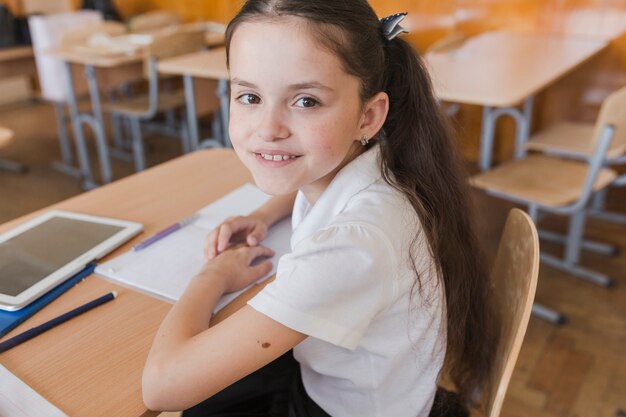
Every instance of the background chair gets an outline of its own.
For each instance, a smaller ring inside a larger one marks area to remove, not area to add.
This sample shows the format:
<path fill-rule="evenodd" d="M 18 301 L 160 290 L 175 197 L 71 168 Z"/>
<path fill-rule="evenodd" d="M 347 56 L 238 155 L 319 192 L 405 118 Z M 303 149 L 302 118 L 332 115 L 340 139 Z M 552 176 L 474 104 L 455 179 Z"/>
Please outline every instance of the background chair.
<path fill-rule="evenodd" d="M 564 258 L 559 258 L 545 253 L 541 253 L 541 260 L 551 266 L 565 271 L 573 275 L 604 286 L 611 286 L 612 280 L 604 274 L 579 266 L 580 251 L 583 246 L 583 235 L 586 207 L 592 194 L 606 188 L 617 176 L 614 170 L 601 168 L 615 130 L 613 125 L 605 124 L 599 131 L 600 138 L 593 155 L 588 161 L 572 161 L 546 155 L 530 155 L 523 159 L 507 162 L 491 170 L 472 177 L 470 182 L 474 186 L 482 189 L 489 194 L 514 202 L 526 205 L 531 217 L 536 223 L 540 214 L 550 213 L 570 216 L 570 220 L 567 235 L 564 239 L 565 247 Z M 533 308 L 533 313 L 551 322 L 560 324 L 565 321 L 564 316 L 537 303 Z"/>
<path fill-rule="evenodd" d="M 114 116 L 119 116 L 127 119 L 131 127 L 131 135 L 135 167 L 138 172 L 146 168 L 143 141 L 141 131 L 141 121 L 146 121 L 152 119 L 159 113 L 175 109 L 182 109 L 185 105 L 185 98 L 183 88 L 163 91 L 160 87 L 157 63 L 161 59 L 198 51 L 204 49 L 204 31 L 180 31 L 156 36 L 153 41 L 147 49 L 145 61 L 145 73 L 148 83 L 148 93 L 104 105 L 102 109 Z M 182 143 L 183 152 L 190 152 L 190 147 L 187 139 L 188 133 L 183 120 L 181 129 L 179 133 Z"/>
<path fill-rule="evenodd" d="M 593 154 L 595 146 L 600 136 L 602 126 L 609 124 L 615 126 L 615 134 L 603 163 L 605 166 L 626 165 L 626 157 L 624 153 L 626 141 L 626 86 L 610 94 L 603 102 L 596 124 L 568 122 L 557 123 L 532 136 L 526 145 L 526 149 L 539 151 L 549 154 L 580 160 L 588 159 Z M 614 213 L 605 211 L 606 189 L 595 194 L 587 214 L 605 220 L 626 224 L 626 215 L 622 213 Z M 622 174 L 612 182 L 611 187 L 626 186 L 626 174 Z"/>
<path fill-rule="evenodd" d="M 0 157 L 0 170 L 4 170 L 19 173 L 24 173 L 27 169 L 25 165 L 11 161 L 5 159 Z M 14 135 L 10 129 L 0 126 L 0 149 L 4 147 L 9 144 L 12 139 Z"/>
<path fill-rule="evenodd" d="M 528 215 L 518 209 L 512 209 L 508 215 L 499 245 L 494 265 L 491 272 L 491 282 L 493 286 L 493 294 L 500 322 L 500 343 L 496 352 L 495 362 L 481 397 L 481 415 L 488 417 L 497 417 L 500 413 L 505 395 L 521 348 L 529 320 L 536 289 L 539 270 L 539 244 L 537 231 L 533 222 Z M 459 417 L 470 415 L 458 402 L 458 398 L 455 393 L 439 389 L 429 417 Z"/>
<path fill-rule="evenodd" d="M 42 98 L 54 105 L 57 124 L 59 143 L 61 149 L 62 163 L 54 165 L 66 174 L 79 175 L 78 171 L 74 166 L 74 156 L 68 133 L 67 125 L 68 121 L 65 115 L 65 108 L 68 100 L 66 80 L 63 61 L 46 54 L 48 50 L 61 46 L 61 39 L 63 34 L 74 29 L 88 30 L 86 28 L 100 25 L 103 21 L 100 12 L 94 11 L 79 11 L 75 12 L 55 14 L 46 16 L 29 16 L 29 27 Z M 86 85 L 76 87 L 77 94 L 86 94 L 87 90 Z"/>

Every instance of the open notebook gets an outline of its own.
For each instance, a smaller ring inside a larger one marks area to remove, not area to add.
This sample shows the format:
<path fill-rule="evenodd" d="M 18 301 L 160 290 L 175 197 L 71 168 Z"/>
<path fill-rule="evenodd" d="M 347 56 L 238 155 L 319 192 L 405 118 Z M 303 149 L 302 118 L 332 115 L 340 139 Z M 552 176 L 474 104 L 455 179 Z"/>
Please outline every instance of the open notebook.
<path fill-rule="evenodd" d="M 195 221 L 144 249 L 137 251 L 129 251 L 110 261 L 97 266 L 95 272 L 102 276 L 171 301 L 175 301 L 180 297 L 191 278 L 201 269 L 205 262 L 203 252 L 206 237 L 210 231 L 230 216 L 248 214 L 266 202 L 271 197 L 250 184 L 246 184 L 220 199 L 198 211 L 199 216 Z M 273 260 L 274 269 L 266 278 L 274 274 L 280 256 L 290 251 L 291 223 L 288 218 L 270 228 L 268 237 L 261 243 L 277 252 Z M 237 296 L 239 292 L 225 295 L 218 304 L 215 311 L 217 311 Z"/>

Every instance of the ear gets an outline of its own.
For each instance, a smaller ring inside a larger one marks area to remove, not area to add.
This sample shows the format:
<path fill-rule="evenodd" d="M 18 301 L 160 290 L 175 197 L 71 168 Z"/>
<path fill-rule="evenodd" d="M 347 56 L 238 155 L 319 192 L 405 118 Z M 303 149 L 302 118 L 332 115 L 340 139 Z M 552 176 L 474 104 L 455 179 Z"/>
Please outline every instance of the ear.
<path fill-rule="evenodd" d="M 359 138 L 365 137 L 367 138 L 371 138 L 382 129 L 388 113 L 389 107 L 389 96 L 384 92 L 379 92 L 365 103 L 361 119 L 360 130 L 360 134 Z"/>

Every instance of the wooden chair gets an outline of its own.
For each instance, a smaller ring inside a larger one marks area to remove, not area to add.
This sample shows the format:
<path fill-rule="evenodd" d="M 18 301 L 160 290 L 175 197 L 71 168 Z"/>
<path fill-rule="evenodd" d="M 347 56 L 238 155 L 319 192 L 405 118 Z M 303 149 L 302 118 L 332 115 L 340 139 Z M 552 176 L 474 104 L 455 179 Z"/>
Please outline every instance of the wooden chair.
<path fill-rule="evenodd" d="M 496 355 L 496 361 L 483 396 L 485 407 L 485 417 L 497 417 L 500 413 L 502 405 L 525 335 L 533 304 L 539 271 L 539 260 L 540 256 L 538 234 L 532 219 L 519 209 L 512 209 L 508 216 L 491 273 L 491 281 L 494 288 L 494 295 L 501 322 L 501 339 Z"/>
<path fill-rule="evenodd" d="M 147 33 L 157 31 L 166 27 L 179 25 L 183 19 L 177 14 L 169 11 L 161 10 L 156 10 L 135 16 L 129 20 L 128 25 L 130 33 Z"/>
<path fill-rule="evenodd" d="M 579 265 L 581 247 L 586 247 L 582 239 L 585 219 L 585 209 L 593 193 L 602 190 L 614 181 L 617 176 L 615 171 L 603 168 L 603 163 L 616 128 L 610 124 L 604 124 L 598 132 L 599 138 L 593 154 L 587 161 L 576 161 L 563 159 L 547 155 L 530 155 L 523 159 L 507 162 L 491 170 L 474 176 L 470 181 L 472 185 L 485 191 L 489 194 L 514 202 L 526 205 L 533 221 L 537 222 L 539 215 L 548 213 L 571 216 L 567 235 L 563 240 L 566 247 L 563 259 L 545 253 L 541 253 L 541 260 L 548 265 L 565 271 L 580 278 L 605 286 L 611 285 L 612 281 L 608 276 L 585 268 Z M 553 323 L 563 323 L 565 319 L 563 315 L 538 304 L 533 307 L 533 313 Z"/>
<path fill-rule="evenodd" d="M 0 170 L 11 171 L 11 172 L 22 173 L 26 172 L 26 166 L 22 164 L 11 161 L 5 159 L 0 157 Z M 0 126 L 0 149 L 4 147 L 10 143 L 14 135 L 13 131 L 7 128 Z"/>
<path fill-rule="evenodd" d="M 146 168 L 144 150 L 140 123 L 153 118 L 159 113 L 170 110 L 184 108 L 185 104 L 184 92 L 182 88 L 171 91 L 162 91 L 159 87 L 159 77 L 157 69 L 158 60 L 202 50 L 204 46 L 204 31 L 181 31 L 163 35 L 155 36 L 154 41 L 147 49 L 145 61 L 145 75 L 148 81 L 148 93 L 112 103 L 107 103 L 103 106 L 103 110 L 115 116 L 123 117 L 127 119 L 131 127 L 133 154 L 136 170 L 140 171 Z M 183 125 L 180 135 L 184 152 L 190 151 L 187 139 L 187 131 Z"/>
<path fill-rule="evenodd" d="M 580 160 L 588 159 L 593 153 L 595 145 L 599 139 L 602 127 L 607 124 L 612 124 L 615 128 L 615 135 L 607 153 L 604 164 L 610 166 L 626 164 L 626 157 L 624 153 L 626 141 L 626 86 L 610 94 L 603 102 L 596 124 L 566 122 L 554 124 L 530 138 L 526 145 L 526 149 L 539 151 L 549 154 Z M 619 223 L 626 224 L 626 215 L 619 213 L 605 212 L 605 205 L 606 189 L 595 194 L 587 214 L 602 219 Z M 626 186 L 626 173 L 613 180 L 612 187 Z"/>
<path fill-rule="evenodd" d="M 100 27 L 103 22 L 101 13 L 97 11 L 87 10 L 76 11 L 76 12 L 29 17 L 29 25 L 41 94 L 41 98 L 54 106 L 62 162 L 53 164 L 56 168 L 70 175 L 81 175 L 75 167 L 75 157 L 68 131 L 69 119 L 66 115 L 66 108 L 69 101 L 66 75 L 63 62 L 55 57 L 50 56 L 47 52 L 62 45 L 62 38 L 75 30 L 83 32 L 93 27 Z M 87 85 L 78 81 L 74 88 L 75 93 L 79 96 L 87 95 Z M 101 148 L 104 144 L 104 139 L 97 135 L 96 140 L 99 144 L 98 149 L 101 154 Z M 83 77 L 75 77 L 77 81 Z"/>
<path fill-rule="evenodd" d="M 480 415 L 487 417 L 497 417 L 500 413 L 507 390 L 523 341 L 529 320 L 536 289 L 539 270 L 539 244 L 537 231 L 533 222 L 528 215 L 521 210 L 515 208 L 510 211 L 506 221 L 491 274 L 495 302 L 500 321 L 500 343 L 497 349 L 494 365 L 482 394 Z M 458 402 L 458 396 L 451 392 L 439 389 L 429 417 L 447 417 L 468 416 L 469 414 Z"/>

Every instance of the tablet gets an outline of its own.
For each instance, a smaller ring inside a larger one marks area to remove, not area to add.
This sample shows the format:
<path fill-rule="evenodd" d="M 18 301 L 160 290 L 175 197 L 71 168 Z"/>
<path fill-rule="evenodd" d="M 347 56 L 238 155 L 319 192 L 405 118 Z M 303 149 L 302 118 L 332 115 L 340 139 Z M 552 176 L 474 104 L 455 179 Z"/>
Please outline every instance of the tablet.
<path fill-rule="evenodd" d="M 102 257 L 140 232 L 144 226 L 140 223 L 63 211 L 49 211 L 7 232 L 0 235 L 0 309 L 12 311 L 22 308 L 81 270 L 88 264 Z"/>

